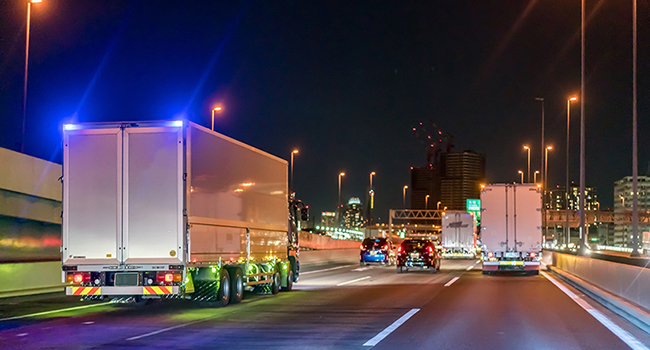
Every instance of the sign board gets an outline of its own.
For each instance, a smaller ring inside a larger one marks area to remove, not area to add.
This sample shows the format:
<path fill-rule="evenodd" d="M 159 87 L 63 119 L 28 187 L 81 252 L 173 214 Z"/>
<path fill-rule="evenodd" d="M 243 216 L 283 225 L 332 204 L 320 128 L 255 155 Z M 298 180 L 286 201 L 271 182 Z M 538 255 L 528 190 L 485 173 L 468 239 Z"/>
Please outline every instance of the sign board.
<path fill-rule="evenodd" d="M 480 224 L 481 207 L 480 200 L 481 199 L 468 199 L 467 198 L 466 203 L 467 212 L 473 214 L 477 221 L 477 225 Z"/>

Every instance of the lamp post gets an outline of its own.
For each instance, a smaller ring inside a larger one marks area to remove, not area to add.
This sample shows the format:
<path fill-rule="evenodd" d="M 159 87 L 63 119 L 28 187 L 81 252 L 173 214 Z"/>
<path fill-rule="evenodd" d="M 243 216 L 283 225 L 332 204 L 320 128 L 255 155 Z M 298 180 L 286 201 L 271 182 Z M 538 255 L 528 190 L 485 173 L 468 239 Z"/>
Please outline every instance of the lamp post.
<path fill-rule="evenodd" d="M 221 106 L 218 106 L 212 109 L 212 119 L 211 130 L 214 131 L 214 121 L 215 111 L 221 112 L 222 108 Z"/>
<path fill-rule="evenodd" d="M 570 239 L 569 216 L 569 155 L 570 117 L 570 107 L 571 101 L 577 100 L 577 97 L 572 97 L 567 100 L 567 122 L 566 145 L 566 172 L 565 203 L 565 212 L 566 220 L 565 235 L 566 247 L 569 248 Z"/>
<path fill-rule="evenodd" d="M 527 150 L 527 179 L 526 177 L 527 182 L 530 182 L 530 147 L 526 145 L 524 145 L 522 149 Z M 522 182 L 523 184 L 523 181 Z"/>
<path fill-rule="evenodd" d="M 370 173 L 370 192 L 369 190 L 370 196 L 370 201 L 369 214 L 370 212 L 369 219 L 369 224 L 372 224 L 373 220 L 374 201 L 374 197 L 373 178 L 376 174 L 374 171 Z"/>
<path fill-rule="evenodd" d="M 544 163 L 544 173 L 542 183 L 543 181 L 543 203 L 542 201 L 544 214 L 543 216 L 544 222 L 543 224 L 544 226 L 545 238 L 547 235 L 547 228 L 546 213 L 547 209 L 545 203 L 547 195 L 546 194 L 547 190 L 548 158 L 548 151 L 553 149 L 553 147 L 552 146 L 548 146 L 544 148 L 545 152 Z M 554 230 L 555 232 L 555 227 Z"/>
<path fill-rule="evenodd" d="M 427 194 L 425 197 L 425 209 L 428 210 L 428 202 L 430 195 Z"/>
<path fill-rule="evenodd" d="M 540 166 L 540 170 L 544 169 L 544 161 L 545 139 L 545 109 L 544 98 L 540 97 L 534 99 L 537 101 L 541 101 L 542 106 L 541 115 L 541 149 L 540 162 L 541 162 Z M 542 184 L 544 181 L 546 174 L 540 174 L 544 176 L 541 180 Z"/>
<path fill-rule="evenodd" d="M 437 210 L 440 210 L 441 201 L 438 201 L 437 204 Z"/>
<path fill-rule="evenodd" d="M 21 153 L 24 153 L 25 136 L 26 128 L 26 111 L 27 91 L 28 77 L 29 47 L 30 35 L 31 13 L 31 9 L 32 3 L 39 3 L 43 0 L 32 0 L 28 2 L 26 22 L 26 35 L 25 58 L 24 83 L 23 98 L 23 107 L 22 130 L 21 149 Z"/>
<path fill-rule="evenodd" d="M 291 165 L 290 168 L 291 172 L 290 181 L 291 179 L 290 188 L 291 192 L 293 191 L 294 181 L 294 155 L 299 153 L 299 151 L 298 149 L 294 149 L 291 153 L 291 158 L 290 156 L 291 163 L 290 161 Z"/>
<path fill-rule="evenodd" d="M 541 171 L 536 171 L 538 170 L 534 171 L 534 183 L 537 183 L 537 174 L 541 173 L 539 172 Z"/>
<path fill-rule="evenodd" d="M 633 178 L 632 185 L 632 197 L 633 201 L 632 206 L 632 222 L 633 244 L 633 249 L 630 256 L 637 257 L 640 255 L 638 251 L 639 242 L 638 221 L 639 223 L 638 210 L 638 160 L 637 137 L 637 1 L 633 0 L 633 114 L 633 155 L 632 174 Z"/>
<path fill-rule="evenodd" d="M 403 188 L 403 203 L 405 210 L 406 208 L 406 191 L 408 188 L 408 187 L 406 184 Z"/>
<path fill-rule="evenodd" d="M 338 174 L 338 206 L 340 209 L 341 205 L 341 178 L 346 175 L 344 174 L 346 173 L 342 172 Z"/>
<path fill-rule="evenodd" d="M 521 184 L 525 183 L 524 182 L 524 175 L 523 171 L 519 170 L 518 171 L 518 172 L 521 176 Z"/>

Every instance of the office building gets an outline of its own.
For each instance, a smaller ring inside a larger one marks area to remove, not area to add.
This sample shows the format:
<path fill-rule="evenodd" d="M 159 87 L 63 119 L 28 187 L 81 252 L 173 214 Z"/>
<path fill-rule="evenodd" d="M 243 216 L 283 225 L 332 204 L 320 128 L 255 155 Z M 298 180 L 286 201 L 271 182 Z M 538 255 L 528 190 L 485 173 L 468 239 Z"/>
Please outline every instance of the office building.
<path fill-rule="evenodd" d="M 614 235 L 613 244 L 609 245 L 628 247 L 632 247 L 632 225 L 627 217 L 619 214 L 632 214 L 633 199 L 632 184 L 632 176 L 628 176 L 614 183 Z M 650 210 L 650 177 L 646 176 L 638 176 L 638 213 L 648 213 Z M 641 244 L 643 233 L 650 231 L 650 225 L 641 222 L 641 219 L 638 226 L 639 242 L 640 246 Z"/>

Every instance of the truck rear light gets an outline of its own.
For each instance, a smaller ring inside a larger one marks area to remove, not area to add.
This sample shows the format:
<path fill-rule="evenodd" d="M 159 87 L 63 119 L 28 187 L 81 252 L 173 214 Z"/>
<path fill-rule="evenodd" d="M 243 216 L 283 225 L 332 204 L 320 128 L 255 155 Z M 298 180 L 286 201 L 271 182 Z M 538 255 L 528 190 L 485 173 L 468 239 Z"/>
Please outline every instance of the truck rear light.
<path fill-rule="evenodd" d="M 176 274 L 173 274 L 173 281 L 176 282 L 181 282 L 182 278 L 182 274 L 178 273 L 174 273 Z"/>
<path fill-rule="evenodd" d="M 493 252 L 488 252 L 487 254 L 488 258 L 492 258 L 494 256 Z"/>
<path fill-rule="evenodd" d="M 76 283 L 90 282 L 90 272 L 78 272 L 80 273 L 75 273 L 73 276 L 73 282 Z"/>
<path fill-rule="evenodd" d="M 535 252 L 531 252 L 530 251 L 529 256 L 532 258 L 536 257 L 536 253 Z"/>
<path fill-rule="evenodd" d="M 166 273 L 164 276 L 164 281 L 167 282 L 173 282 L 174 278 L 174 274 L 170 273 Z"/>
<path fill-rule="evenodd" d="M 66 276 L 66 282 L 68 283 L 73 282 L 74 278 L 74 274 L 70 273 L 69 272 Z"/>

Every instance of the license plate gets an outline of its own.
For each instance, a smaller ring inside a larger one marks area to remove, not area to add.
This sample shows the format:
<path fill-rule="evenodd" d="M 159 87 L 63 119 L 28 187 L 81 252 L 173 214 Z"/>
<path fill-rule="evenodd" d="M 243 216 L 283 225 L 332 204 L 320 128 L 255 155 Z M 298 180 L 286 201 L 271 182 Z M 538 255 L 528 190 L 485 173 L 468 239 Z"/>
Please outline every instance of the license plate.
<path fill-rule="evenodd" d="M 370 255 L 375 255 L 378 253 L 376 251 L 372 251 L 371 250 Z"/>
<path fill-rule="evenodd" d="M 518 257 L 518 253 L 516 252 L 505 252 L 505 257 L 508 258 L 514 258 Z"/>
<path fill-rule="evenodd" d="M 116 273 L 115 276 L 115 280 L 114 285 L 117 286 L 138 286 L 139 284 L 139 273 Z"/>
<path fill-rule="evenodd" d="M 412 253 L 410 254 L 411 258 L 419 258 L 420 254 L 418 253 Z"/>

